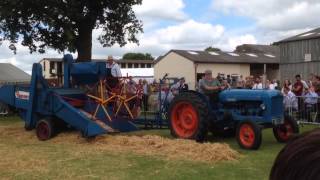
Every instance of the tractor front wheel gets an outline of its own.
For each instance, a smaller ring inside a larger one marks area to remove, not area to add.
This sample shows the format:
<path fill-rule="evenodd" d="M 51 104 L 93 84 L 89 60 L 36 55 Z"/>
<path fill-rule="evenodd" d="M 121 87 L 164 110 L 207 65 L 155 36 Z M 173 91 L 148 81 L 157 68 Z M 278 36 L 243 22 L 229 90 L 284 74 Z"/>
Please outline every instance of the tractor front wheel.
<path fill-rule="evenodd" d="M 274 126 L 273 129 L 273 131 L 274 135 L 278 142 L 283 143 L 284 143 L 288 142 L 293 135 L 299 133 L 299 127 L 297 123 L 292 117 L 288 116 L 286 116 L 284 122 L 284 124 Z"/>
<path fill-rule="evenodd" d="M 260 147 L 262 139 L 262 134 L 261 129 L 258 124 L 252 121 L 243 121 L 238 124 L 236 135 L 237 141 L 241 148 L 247 149 L 256 150 Z"/>
<path fill-rule="evenodd" d="M 208 130 L 207 120 L 208 114 L 208 109 L 207 102 L 205 101 L 195 94 L 191 93 L 182 93 L 175 97 L 171 103 L 169 108 L 170 126 L 171 134 L 175 137 L 186 139 L 193 139 L 199 142 L 203 142 L 207 136 Z"/>
<path fill-rule="evenodd" d="M 43 120 L 39 120 L 36 125 L 36 134 L 39 140 L 44 141 L 49 139 L 53 137 L 54 133 L 54 130 L 52 121 L 49 119 L 41 119 Z"/>

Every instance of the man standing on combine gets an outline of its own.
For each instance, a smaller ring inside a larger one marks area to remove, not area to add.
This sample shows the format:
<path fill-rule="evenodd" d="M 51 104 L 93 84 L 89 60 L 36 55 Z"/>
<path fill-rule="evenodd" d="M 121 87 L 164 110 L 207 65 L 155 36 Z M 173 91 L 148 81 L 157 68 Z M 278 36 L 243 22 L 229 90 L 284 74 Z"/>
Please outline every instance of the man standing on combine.
<path fill-rule="evenodd" d="M 112 77 L 122 77 L 121 70 L 120 71 L 120 67 L 116 62 L 115 63 L 113 57 L 111 55 L 109 56 L 108 57 L 106 66 L 107 70 L 107 76 Z"/>
<path fill-rule="evenodd" d="M 119 79 L 118 78 L 122 77 L 121 70 L 120 71 L 120 66 L 115 62 L 114 61 L 112 56 L 110 55 L 107 60 L 106 66 L 106 70 L 107 82 L 110 88 L 112 88 L 116 87 L 119 81 Z"/>

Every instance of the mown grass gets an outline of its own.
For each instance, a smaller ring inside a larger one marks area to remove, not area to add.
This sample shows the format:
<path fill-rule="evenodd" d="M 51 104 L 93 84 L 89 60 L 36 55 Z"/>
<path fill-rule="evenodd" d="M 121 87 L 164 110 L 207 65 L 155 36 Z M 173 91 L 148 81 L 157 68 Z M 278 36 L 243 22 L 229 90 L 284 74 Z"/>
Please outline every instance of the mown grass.
<path fill-rule="evenodd" d="M 234 138 L 223 138 L 225 139 L 211 137 L 211 142 L 226 142 L 234 149 L 241 153 L 241 158 L 237 161 L 223 162 L 215 164 L 211 164 L 188 161 L 180 161 L 166 160 L 160 157 L 146 156 L 139 155 L 132 153 L 109 152 L 107 151 L 101 152 L 91 151 L 89 147 L 84 151 L 79 151 L 80 145 L 73 142 L 55 143 L 51 141 L 41 142 L 34 137 L 34 131 L 24 133 L 23 124 L 18 117 L 0 117 L 0 127 L 12 128 L 20 126 L 23 136 L 16 137 L 13 135 L 6 135 L 3 132 L 0 138 L 0 179 L 112 179 L 175 179 L 173 180 L 182 179 L 238 179 L 267 179 L 274 160 L 277 154 L 284 145 L 277 143 L 272 133 L 271 129 L 264 130 L 262 146 L 258 151 L 247 151 L 239 148 Z M 153 134 L 170 137 L 169 130 L 154 130 L 150 131 L 139 131 L 130 134 Z M 311 129 L 315 126 L 305 126 L 301 128 L 302 133 Z"/>

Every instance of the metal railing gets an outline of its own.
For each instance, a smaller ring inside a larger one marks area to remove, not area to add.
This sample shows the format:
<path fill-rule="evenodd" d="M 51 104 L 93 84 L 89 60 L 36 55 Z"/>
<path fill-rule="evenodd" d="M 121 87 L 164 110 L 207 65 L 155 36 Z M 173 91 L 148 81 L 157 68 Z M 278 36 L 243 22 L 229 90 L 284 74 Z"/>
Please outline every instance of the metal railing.
<path fill-rule="evenodd" d="M 284 109 L 286 114 L 293 117 L 299 124 L 309 124 L 320 125 L 320 98 L 318 95 L 314 94 L 307 94 L 304 96 L 294 96 L 286 95 L 285 94 L 283 104 L 284 102 Z"/>

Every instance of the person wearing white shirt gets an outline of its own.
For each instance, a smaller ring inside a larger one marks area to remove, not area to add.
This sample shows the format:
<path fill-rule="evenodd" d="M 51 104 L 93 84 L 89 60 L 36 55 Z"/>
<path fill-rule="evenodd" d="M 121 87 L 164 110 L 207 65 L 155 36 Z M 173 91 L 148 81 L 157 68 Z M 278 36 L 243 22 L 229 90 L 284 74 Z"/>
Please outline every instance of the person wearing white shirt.
<path fill-rule="evenodd" d="M 301 81 L 303 85 L 304 89 L 309 89 L 309 87 L 306 81 L 302 80 Z"/>
<path fill-rule="evenodd" d="M 107 72 L 107 76 L 110 76 L 110 73 L 112 77 L 122 77 L 121 70 L 120 71 L 120 66 L 115 62 L 114 61 L 112 56 L 108 56 L 107 62 L 106 64 Z"/>
<path fill-rule="evenodd" d="M 305 102 L 307 106 L 307 107 L 311 107 L 317 104 L 318 102 L 318 95 L 316 92 L 315 94 L 314 87 L 311 87 L 311 88 L 306 91 L 308 92 L 304 95 L 305 99 Z"/>
<path fill-rule="evenodd" d="M 115 62 L 114 61 L 112 56 L 108 56 L 107 62 L 106 65 L 106 73 L 107 83 L 108 87 L 113 88 L 115 88 L 119 83 L 119 79 L 117 78 L 122 77 L 120 66 Z"/>
<path fill-rule="evenodd" d="M 314 121 L 315 119 L 316 118 L 311 115 L 312 112 L 316 112 L 318 110 L 317 106 L 318 100 L 318 95 L 315 91 L 313 86 L 311 86 L 310 89 L 305 90 L 307 91 L 305 95 L 304 94 L 305 100 L 304 98 L 305 105 L 304 112 L 307 117 L 308 121 Z"/>
<path fill-rule="evenodd" d="M 283 96 L 284 94 L 283 102 L 285 109 L 286 113 L 287 112 L 297 111 L 298 109 L 298 100 L 293 92 L 288 88 L 284 88 L 284 91 Z"/>
<path fill-rule="evenodd" d="M 254 84 L 252 89 L 263 89 L 263 86 L 261 82 L 260 78 L 256 78 L 256 80 L 255 84 Z"/>
<path fill-rule="evenodd" d="M 269 86 L 269 90 L 275 90 L 276 86 L 274 83 L 270 83 Z"/>

